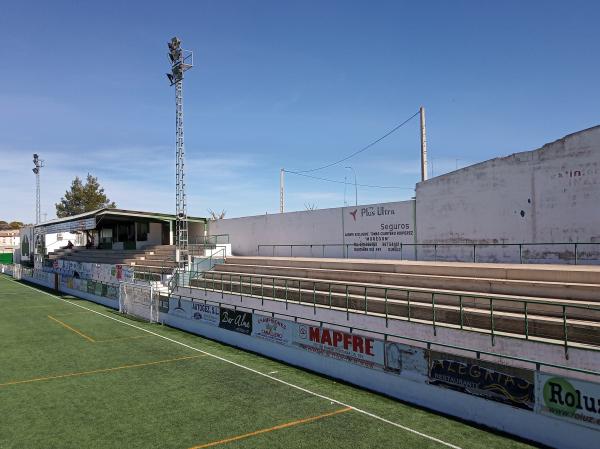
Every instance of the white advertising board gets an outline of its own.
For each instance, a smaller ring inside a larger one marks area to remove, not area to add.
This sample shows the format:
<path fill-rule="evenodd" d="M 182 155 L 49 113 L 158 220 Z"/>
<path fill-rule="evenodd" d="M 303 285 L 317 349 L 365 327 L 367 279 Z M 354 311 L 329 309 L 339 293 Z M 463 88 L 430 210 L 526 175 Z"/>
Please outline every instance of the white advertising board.
<path fill-rule="evenodd" d="M 294 333 L 293 344 L 302 349 L 324 356 L 341 360 L 373 369 L 384 369 L 384 342 L 373 338 L 352 333 L 305 324 L 297 323 L 296 328 Z"/>
<path fill-rule="evenodd" d="M 401 203 L 385 203 L 344 208 L 344 221 L 343 225 L 344 231 L 344 243 L 348 246 L 348 258 L 374 258 L 391 259 L 400 258 L 401 249 L 400 244 L 409 244 L 414 243 L 414 211 L 412 202 L 403 202 Z"/>
<path fill-rule="evenodd" d="M 600 384 L 554 375 L 537 372 L 535 381 L 536 387 L 536 402 L 535 411 L 539 413 L 595 429 L 600 431 Z"/>
<path fill-rule="evenodd" d="M 269 341 L 285 345 L 290 345 L 293 338 L 293 328 L 295 324 L 294 322 L 264 315 L 253 314 L 253 320 L 252 335 Z"/>

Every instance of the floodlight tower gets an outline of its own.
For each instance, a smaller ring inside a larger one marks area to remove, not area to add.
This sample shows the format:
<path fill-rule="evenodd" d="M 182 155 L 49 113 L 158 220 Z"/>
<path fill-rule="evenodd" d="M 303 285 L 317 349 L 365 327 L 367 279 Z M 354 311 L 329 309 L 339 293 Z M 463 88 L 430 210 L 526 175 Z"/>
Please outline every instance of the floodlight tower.
<path fill-rule="evenodd" d="M 181 49 L 181 40 L 174 36 L 168 44 L 169 51 L 168 55 L 171 63 L 171 72 L 167 74 L 171 86 L 175 85 L 176 113 L 176 230 L 175 241 L 177 249 L 177 261 L 180 268 L 184 268 L 187 257 L 188 247 L 188 233 L 187 210 L 185 187 L 184 146 L 183 105 L 183 84 L 184 72 L 193 67 L 193 52 Z"/>
<path fill-rule="evenodd" d="M 36 177 L 36 222 L 35 220 L 36 225 L 40 223 L 41 212 L 40 197 L 40 172 L 42 167 L 44 167 L 44 161 L 39 158 L 38 154 L 33 154 L 33 159 L 34 167 L 32 170 Z"/>

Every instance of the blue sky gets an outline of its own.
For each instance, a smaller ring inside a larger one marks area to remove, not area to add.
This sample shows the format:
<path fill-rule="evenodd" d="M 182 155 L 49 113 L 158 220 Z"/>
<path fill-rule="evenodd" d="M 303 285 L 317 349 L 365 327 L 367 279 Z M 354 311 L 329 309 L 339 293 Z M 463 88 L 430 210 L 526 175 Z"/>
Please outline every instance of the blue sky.
<path fill-rule="evenodd" d="M 30 154 L 37 151 L 46 162 L 42 178 L 42 210 L 49 219 L 55 216 L 55 205 L 76 175 L 95 174 L 119 208 L 172 212 L 174 208 L 174 93 L 165 76 L 168 67 L 166 42 L 175 34 L 195 53 L 195 68 L 187 75 L 184 87 L 189 214 L 205 216 L 208 209 L 227 211 L 227 217 L 278 212 L 279 168 L 305 170 L 334 161 L 366 145 L 417 111 L 420 104 L 427 108 L 428 141 L 434 176 L 485 159 L 536 148 L 569 133 L 600 124 L 600 57 L 600 3 L 593 1 L 445 1 L 423 2 L 393 1 L 247 1 L 113 2 L 4 2 L 0 16 L 0 179 L 0 219 L 34 221 L 34 179 Z M 359 188 L 359 203 L 407 199 L 419 175 L 419 133 L 416 119 L 385 140 L 349 162 L 313 174 L 339 180 L 351 177 L 347 164 L 355 168 L 359 183 L 409 187 L 397 190 Z M 308 202 L 320 208 L 343 206 L 345 186 L 287 175 L 287 210 L 302 210 Z M 354 189 L 348 186 L 347 202 L 353 202 Z"/>

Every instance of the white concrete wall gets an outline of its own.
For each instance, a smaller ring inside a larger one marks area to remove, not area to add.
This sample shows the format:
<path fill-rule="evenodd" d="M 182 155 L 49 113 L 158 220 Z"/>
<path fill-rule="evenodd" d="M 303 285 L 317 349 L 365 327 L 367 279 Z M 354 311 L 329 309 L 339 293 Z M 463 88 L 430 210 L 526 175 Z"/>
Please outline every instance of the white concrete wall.
<path fill-rule="evenodd" d="M 418 184 L 416 192 L 416 230 L 416 240 L 405 237 L 403 243 L 463 243 L 467 242 L 488 243 L 600 242 L 600 126 L 575 133 L 535 150 L 483 162 Z M 348 243 L 353 241 L 345 236 L 353 222 L 348 214 L 356 208 L 348 207 L 218 220 L 209 222 L 209 234 L 229 234 L 235 255 L 257 255 L 257 244 L 293 244 Z M 523 257 L 526 262 L 574 262 L 574 246 L 523 247 Z M 519 262 L 519 247 L 481 247 L 477 247 L 477 262 Z M 472 261 L 474 247 L 441 247 L 437 248 L 437 259 Z M 600 263 L 600 245 L 578 245 L 578 263 Z M 324 255 L 320 247 L 294 249 L 293 256 L 343 257 L 342 248 L 330 248 Z M 349 257 L 368 258 L 377 257 L 394 259 L 400 256 L 386 250 L 375 254 L 354 252 Z M 419 247 L 418 258 L 422 260 L 434 260 L 434 247 Z M 260 255 L 291 256 L 288 246 L 272 252 L 272 248 L 263 248 Z M 410 210 L 414 202 L 385 203 L 408 209 L 403 214 L 412 219 Z M 405 247 L 404 258 L 414 258 L 414 250 Z M 415 220 L 406 220 L 408 224 L 415 225 Z"/>
<path fill-rule="evenodd" d="M 499 243 L 545 242 L 600 242 L 600 141 L 600 125 L 568 136 L 535 150 L 494 159 L 419 183 L 417 187 L 417 228 L 419 243 L 469 241 Z M 534 258 L 547 259 L 567 257 L 574 247 L 541 247 Z M 518 257 L 518 248 L 507 248 L 504 252 L 495 254 L 499 261 Z M 581 246 L 579 250 L 583 252 L 593 248 Z M 600 247 L 596 245 L 596 255 Z"/>
<path fill-rule="evenodd" d="M 382 334 L 398 335 L 403 337 L 466 348 L 473 350 L 538 361 L 545 363 L 600 372 L 600 358 L 597 351 L 592 351 L 570 347 L 566 358 L 564 346 L 496 335 L 493 341 L 490 334 L 440 327 L 435 328 L 431 325 L 390 318 L 386 324 L 385 318 L 361 313 L 351 313 L 347 315 L 345 311 L 312 306 L 277 300 L 264 299 L 217 292 L 206 291 L 199 289 L 178 288 L 173 294 L 194 298 L 201 301 L 207 300 L 239 307 L 245 307 L 298 317 L 311 320 L 315 320 L 358 329 L 366 329 Z M 488 356 L 481 356 L 485 359 L 507 364 L 531 369 L 533 364 L 505 359 L 498 359 Z"/>
<path fill-rule="evenodd" d="M 229 234 L 233 255 L 258 255 L 258 244 L 265 245 L 289 244 L 300 245 L 336 244 L 340 247 L 326 247 L 324 252 L 321 246 L 293 248 L 293 256 L 336 257 L 344 257 L 343 244 L 373 244 L 373 251 L 358 252 L 350 249 L 349 257 L 388 258 L 395 258 L 395 253 L 388 251 L 385 239 L 414 243 L 414 201 L 398 202 L 294 212 L 209 221 L 209 235 Z M 261 248 L 261 255 L 290 256 L 290 247 L 275 248 L 274 253 L 272 247 Z M 397 235 L 390 237 L 386 234 L 389 230 L 382 230 L 382 225 L 398 225 Z"/>
<path fill-rule="evenodd" d="M 261 354 L 275 359 L 360 386 L 414 404 L 444 413 L 557 448 L 584 448 L 595 447 L 598 437 L 598 431 L 575 424 L 453 390 L 415 381 L 392 373 L 370 369 L 332 358 L 326 357 L 297 348 L 266 341 L 260 338 L 235 332 L 170 313 L 161 315 L 161 320 L 167 325 Z M 172 309 L 177 303 L 177 299 L 171 298 Z"/>
<path fill-rule="evenodd" d="M 139 241 L 135 244 L 137 249 L 142 249 L 148 246 L 157 245 L 161 245 L 162 241 L 162 223 L 149 223 L 149 232 L 147 235 L 147 241 Z M 137 226 L 136 231 L 137 233 Z"/>

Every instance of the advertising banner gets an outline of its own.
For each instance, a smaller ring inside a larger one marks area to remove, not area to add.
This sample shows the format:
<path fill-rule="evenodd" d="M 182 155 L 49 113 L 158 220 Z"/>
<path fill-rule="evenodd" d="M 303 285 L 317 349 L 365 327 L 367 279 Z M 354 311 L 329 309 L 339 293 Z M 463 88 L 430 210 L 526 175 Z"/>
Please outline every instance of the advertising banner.
<path fill-rule="evenodd" d="M 293 327 L 295 323 L 291 321 L 275 318 L 270 316 L 254 314 L 252 318 L 253 324 L 252 335 L 269 341 L 285 345 L 290 345 L 293 338 Z"/>
<path fill-rule="evenodd" d="M 347 332 L 314 326 L 306 324 L 295 323 L 296 327 L 293 340 L 293 344 L 300 348 L 320 355 L 329 357 L 374 369 L 384 369 L 384 342 L 373 338 Z"/>
<path fill-rule="evenodd" d="M 222 307 L 220 309 L 220 316 L 219 327 L 229 330 L 249 335 L 251 335 L 253 322 L 251 313 Z"/>
<path fill-rule="evenodd" d="M 429 383 L 435 385 L 456 390 L 465 393 L 504 403 L 524 409 L 533 410 L 534 406 L 534 380 L 533 371 L 514 367 L 508 366 L 441 353 L 434 351 L 430 351 L 430 360 Z"/>
<path fill-rule="evenodd" d="M 79 231 L 90 230 L 95 229 L 96 221 L 94 217 L 92 218 L 77 220 L 50 225 L 46 225 L 42 226 L 36 228 L 36 231 L 43 234 L 54 234 L 59 233 Z"/>
<path fill-rule="evenodd" d="M 192 302 L 191 305 L 190 319 L 199 321 L 217 326 L 219 325 L 220 319 L 220 310 L 219 306 L 208 304 L 201 303 L 197 302 Z"/>
<path fill-rule="evenodd" d="M 595 429 L 600 431 L 600 384 L 537 372 L 536 377 L 536 412 Z"/>
<path fill-rule="evenodd" d="M 400 343 L 394 342 L 385 342 L 385 371 L 392 372 L 419 382 L 425 383 L 428 378 L 428 369 L 429 361 L 427 352 L 425 349 L 414 347 Z"/>
<path fill-rule="evenodd" d="M 344 208 L 344 243 L 349 244 L 348 251 L 348 257 L 365 258 L 400 258 L 400 244 L 414 243 L 414 222 L 413 217 L 414 211 L 412 202 L 404 202 L 402 203 L 385 203 Z"/>

